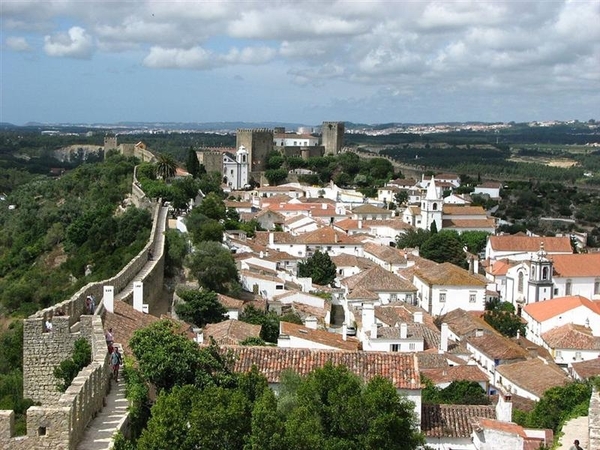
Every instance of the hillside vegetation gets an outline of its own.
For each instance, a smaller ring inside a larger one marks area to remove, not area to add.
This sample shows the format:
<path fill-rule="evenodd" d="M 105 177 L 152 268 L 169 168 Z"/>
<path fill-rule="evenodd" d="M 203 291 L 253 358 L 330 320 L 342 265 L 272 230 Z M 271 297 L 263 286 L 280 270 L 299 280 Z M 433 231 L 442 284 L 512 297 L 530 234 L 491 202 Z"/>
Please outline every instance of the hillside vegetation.
<path fill-rule="evenodd" d="M 150 212 L 133 207 L 121 208 L 121 203 L 130 190 L 135 160 L 113 155 L 102 163 L 84 164 L 58 178 L 24 176 L 31 181 L 25 184 L 16 183 L 16 188 L 7 194 L 6 199 L 0 202 L 0 315 L 26 315 L 65 299 L 85 284 L 113 276 L 144 247 L 149 236 L 151 225 Z"/>

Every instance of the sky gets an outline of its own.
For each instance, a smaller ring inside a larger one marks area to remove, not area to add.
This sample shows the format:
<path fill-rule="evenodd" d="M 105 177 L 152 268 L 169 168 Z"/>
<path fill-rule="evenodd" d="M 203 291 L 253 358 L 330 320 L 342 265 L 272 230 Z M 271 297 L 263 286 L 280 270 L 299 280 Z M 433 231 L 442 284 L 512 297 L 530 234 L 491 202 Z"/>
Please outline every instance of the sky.
<path fill-rule="evenodd" d="M 1 89 L 0 121 L 21 125 L 28 122 L 59 123 L 174 122 L 267 121 L 317 125 L 324 121 L 346 121 L 371 124 L 393 122 L 416 123 L 476 121 L 490 122 L 600 119 L 600 0 L 523 0 L 366 1 L 139 0 L 0 0 Z"/>

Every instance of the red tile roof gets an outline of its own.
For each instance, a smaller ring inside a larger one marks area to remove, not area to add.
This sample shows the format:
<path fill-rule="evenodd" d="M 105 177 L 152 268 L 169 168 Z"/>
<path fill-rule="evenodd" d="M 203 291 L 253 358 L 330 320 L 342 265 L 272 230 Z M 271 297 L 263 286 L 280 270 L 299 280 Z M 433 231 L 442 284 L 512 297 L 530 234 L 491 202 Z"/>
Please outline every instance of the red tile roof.
<path fill-rule="evenodd" d="M 435 266 L 425 267 L 420 267 L 414 271 L 414 275 L 432 285 L 449 286 L 468 286 L 483 287 L 487 286 L 488 281 L 484 277 L 470 272 L 451 263 L 446 262 Z"/>
<path fill-rule="evenodd" d="M 471 336 L 467 338 L 467 342 L 476 349 L 488 357 L 493 360 L 508 361 L 513 361 L 521 359 L 525 359 L 529 357 L 529 353 L 524 349 L 514 342 L 498 333 L 489 333 L 482 336 Z"/>
<path fill-rule="evenodd" d="M 587 379 L 596 376 L 600 376 L 600 357 L 594 359 L 585 361 L 577 362 L 572 362 L 572 370 L 577 374 L 583 379 Z"/>
<path fill-rule="evenodd" d="M 600 350 L 600 337 L 593 336 L 591 329 L 582 326 L 569 323 L 562 326 L 553 328 L 547 332 L 542 334 L 542 338 L 550 348 L 555 349 L 595 350 Z"/>
<path fill-rule="evenodd" d="M 348 338 L 344 341 L 341 334 L 333 333 L 323 330 L 316 330 L 308 328 L 302 325 L 295 324 L 281 321 L 280 324 L 280 334 L 291 336 L 342 350 L 351 351 L 357 351 L 359 348 L 359 340 L 352 338 Z"/>
<path fill-rule="evenodd" d="M 360 287 L 373 292 L 415 292 L 417 289 L 412 283 L 397 275 L 378 266 L 376 266 L 357 274 L 344 279 L 340 282 L 351 290 Z"/>
<path fill-rule="evenodd" d="M 236 345 L 248 338 L 253 337 L 260 337 L 261 325 L 257 325 L 251 324 L 237 320 L 227 320 L 222 322 L 213 324 L 208 324 L 204 327 L 203 334 L 204 339 L 207 343 L 210 337 L 212 337 L 218 345 Z"/>
<path fill-rule="evenodd" d="M 503 364 L 496 367 L 496 371 L 506 380 L 531 393 L 538 397 L 542 397 L 545 391 L 553 387 L 561 386 L 569 381 L 567 374 L 559 367 L 555 364 L 551 362 L 547 363 L 538 358 L 535 358 L 524 361 L 522 361 L 511 364 Z"/>
<path fill-rule="evenodd" d="M 450 366 L 442 368 L 426 369 L 421 369 L 421 374 L 427 377 L 435 384 L 451 383 L 453 381 L 459 381 L 463 380 L 477 382 L 488 382 L 488 377 L 477 365 L 458 365 L 454 366 Z"/>
<path fill-rule="evenodd" d="M 579 295 L 574 296 L 558 297 L 553 299 L 532 303 L 525 306 L 522 310 L 525 312 L 538 322 L 542 322 L 571 310 L 580 306 L 584 306 L 592 311 L 596 314 L 600 314 L 600 306 L 586 298 Z"/>
<path fill-rule="evenodd" d="M 217 294 L 217 297 L 219 301 L 225 308 L 230 309 L 242 309 L 244 302 L 245 301 L 237 299 L 221 294 Z"/>
<path fill-rule="evenodd" d="M 480 417 L 473 420 L 472 424 L 475 431 L 480 432 L 485 429 L 489 429 L 499 431 L 506 433 L 519 435 L 523 438 L 527 438 L 523 427 L 515 423 L 511 422 L 506 422 L 493 419 Z"/>
<path fill-rule="evenodd" d="M 457 205 L 443 204 L 443 215 L 463 215 L 478 216 L 487 217 L 486 211 L 480 206 Z"/>
<path fill-rule="evenodd" d="M 323 227 L 313 231 L 305 233 L 297 237 L 297 242 L 302 244 L 311 245 L 317 244 L 322 245 L 330 245 L 334 244 L 339 245 L 343 244 L 354 245 L 362 245 L 358 240 L 351 236 L 349 236 L 342 232 L 335 230 L 331 227 Z"/>
<path fill-rule="evenodd" d="M 415 355 L 402 353 L 366 352 L 351 352 L 335 350 L 296 349 L 288 348 L 262 347 L 237 347 L 223 347 L 223 351 L 230 351 L 235 359 L 233 366 L 233 371 L 244 373 L 250 371 L 255 365 L 260 373 L 266 376 L 269 383 L 279 383 L 283 372 L 290 369 L 304 376 L 316 369 L 323 367 L 328 363 L 347 366 L 349 370 L 367 382 L 379 375 L 390 380 L 397 389 L 421 389 L 420 379 L 417 360 Z"/>
<path fill-rule="evenodd" d="M 573 253 L 569 236 L 561 237 L 539 237 L 519 235 L 499 235 L 497 236 L 490 236 L 489 241 L 492 248 L 496 251 L 532 252 L 540 251 L 540 246 L 543 241 L 545 251 L 550 253 L 557 252 Z"/>
<path fill-rule="evenodd" d="M 422 404 L 421 425 L 422 432 L 429 438 L 469 438 L 473 431 L 472 421 L 476 418 L 488 418 L 492 419 L 496 417 L 495 407 L 487 405 L 430 405 Z"/>
<path fill-rule="evenodd" d="M 600 253 L 590 253 L 586 254 L 569 254 L 553 255 L 552 257 L 555 276 L 562 277 L 600 277 Z"/>
<path fill-rule="evenodd" d="M 446 229 L 451 228 L 463 229 L 470 228 L 468 229 L 475 228 L 481 229 L 483 228 L 490 229 L 494 229 L 496 225 L 496 222 L 494 218 L 471 219 L 444 218 L 442 222 L 442 228 Z"/>

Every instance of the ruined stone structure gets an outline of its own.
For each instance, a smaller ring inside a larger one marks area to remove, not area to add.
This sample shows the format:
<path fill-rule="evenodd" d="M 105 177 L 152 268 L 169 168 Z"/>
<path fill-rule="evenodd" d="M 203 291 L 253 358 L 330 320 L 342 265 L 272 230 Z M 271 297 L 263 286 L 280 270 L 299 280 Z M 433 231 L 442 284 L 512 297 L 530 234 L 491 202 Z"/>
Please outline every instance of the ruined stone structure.
<path fill-rule="evenodd" d="M 274 148 L 274 141 L 273 130 L 265 129 L 238 129 L 236 133 L 236 148 L 238 149 L 242 146 L 244 146 L 248 152 L 250 163 L 250 171 L 253 175 L 266 170 L 267 156 Z"/>
<path fill-rule="evenodd" d="M 161 293 L 164 273 L 164 251 L 154 248 L 157 242 L 164 243 L 164 239 L 158 239 L 157 229 L 163 230 L 167 215 L 159 202 L 154 207 L 154 221 L 149 243 L 121 272 L 111 279 L 86 285 L 68 300 L 35 313 L 24 321 L 24 350 L 23 355 L 24 395 L 41 404 L 27 410 L 27 436 L 14 437 L 14 411 L 0 411 L 0 450 L 22 450 L 45 449 L 75 450 L 89 422 L 102 409 L 104 400 L 110 385 L 110 369 L 103 326 L 104 304 L 100 301 L 94 315 L 88 315 L 85 309 L 85 299 L 90 294 L 101 300 L 104 286 L 114 286 L 114 292 L 124 292 L 118 300 L 131 302 L 133 294 L 128 288 L 134 279 L 143 281 L 147 288 L 144 292 L 144 302 L 152 304 Z M 56 387 L 57 381 L 53 374 L 54 367 L 71 356 L 75 341 L 82 337 L 90 342 L 92 349 L 92 363 L 80 372 L 65 393 L 60 393 Z M 51 319 L 53 326 L 52 331 L 46 331 L 44 325 L 47 319 Z M 150 270 L 141 272 L 150 260 L 150 252 L 154 253 Z M 54 315 L 57 310 L 63 311 L 65 315 Z"/>
<path fill-rule="evenodd" d="M 109 150 L 115 150 L 118 148 L 117 141 L 117 137 L 115 136 L 105 136 L 104 141 L 104 148 L 105 152 Z"/>
<path fill-rule="evenodd" d="M 343 146 L 345 127 L 344 122 L 323 122 L 321 131 L 322 135 L 322 144 L 325 149 L 325 154 L 330 154 L 337 155 L 341 150 Z"/>
<path fill-rule="evenodd" d="M 223 167 L 223 152 L 215 151 L 200 151 L 196 153 L 200 164 L 204 165 L 205 169 L 207 173 L 216 172 L 222 173 Z"/>

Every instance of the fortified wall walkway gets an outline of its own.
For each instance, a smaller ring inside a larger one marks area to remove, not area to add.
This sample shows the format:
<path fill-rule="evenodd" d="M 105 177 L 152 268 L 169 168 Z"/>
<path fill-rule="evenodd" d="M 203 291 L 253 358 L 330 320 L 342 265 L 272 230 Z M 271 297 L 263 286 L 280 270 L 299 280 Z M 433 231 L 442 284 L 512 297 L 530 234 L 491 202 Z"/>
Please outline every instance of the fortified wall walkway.
<path fill-rule="evenodd" d="M 78 445 L 76 450 L 106 450 L 111 449 L 115 432 L 122 431 L 127 422 L 128 412 L 128 402 L 125 396 L 125 381 L 120 379 L 119 384 L 112 379 L 109 393 L 105 399 L 104 406 L 98 414 L 88 425 L 84 432 L 82 439 Z M 168 207 L 160 207 L 152 249 L 152 255 L 131 282 L 115 295 L 115 301 L 125 301 L 132 296 L 134 288 L 134 282 L 144 278 L 154 267 L 156 260 L 160 259 L 164 251 L 165 235 L 168 211 Z M 120 344 L 118 348 L 124 348 Z"/>

